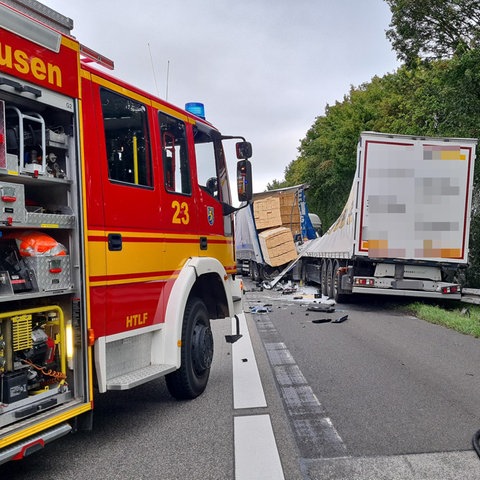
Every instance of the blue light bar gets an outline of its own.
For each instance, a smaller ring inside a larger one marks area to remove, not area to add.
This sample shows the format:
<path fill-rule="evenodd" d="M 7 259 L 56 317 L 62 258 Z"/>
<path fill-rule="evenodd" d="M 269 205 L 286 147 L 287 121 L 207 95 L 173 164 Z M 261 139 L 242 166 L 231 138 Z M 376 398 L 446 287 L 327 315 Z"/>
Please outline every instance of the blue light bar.
<path fill-rule="evenodd" d="M 185 104 L 185 110 L 203 119 L 205 119 L 205 111 L 204 104 L 202 103 L 194 102 L 190 102 Z"/>

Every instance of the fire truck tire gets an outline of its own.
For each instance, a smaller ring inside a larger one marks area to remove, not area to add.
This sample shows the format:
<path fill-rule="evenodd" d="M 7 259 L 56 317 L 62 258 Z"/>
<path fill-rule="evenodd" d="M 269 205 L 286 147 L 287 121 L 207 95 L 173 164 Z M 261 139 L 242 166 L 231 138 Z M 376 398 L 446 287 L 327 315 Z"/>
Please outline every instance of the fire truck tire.
<path fill-rule="evenodd" d="M 180 368 L 174 372 L 167 375 L 166 380 L 167 387 L 171 395 L 178 400 L 184 400 L 196 398 L 205 390 L 208 381 L 213 355 L 213 336 L 210 326 L 210 322 L 207 310 L 203 301 L 195 297 L 188 299 L 184 315 L 182 330 L 181 364 Z"/>

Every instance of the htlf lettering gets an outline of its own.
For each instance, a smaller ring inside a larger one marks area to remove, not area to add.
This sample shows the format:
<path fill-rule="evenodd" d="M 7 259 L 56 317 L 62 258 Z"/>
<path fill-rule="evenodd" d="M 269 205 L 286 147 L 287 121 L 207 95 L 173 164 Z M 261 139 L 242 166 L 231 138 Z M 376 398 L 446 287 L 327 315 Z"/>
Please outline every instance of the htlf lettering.
<path fill-rule="evenodd" d="M 11 70 L 15 70 L 19 73 L 25 75 L 31 74 L 35 78 L 40 81 L 45 81 L 52 85 L 59 87 L 62 87 L 62 73 L 59 66 L 45 61 L 37 57 L 30 57 L 25 51 L 18 49 L 14 49 L 9 45 L 0 43 L 0 65 Z"/>
<path fill-rule="evenodd" d="M 148 318 L 148 314 L 149 313 L 145 312 L 144 313 L 134 314 L 126 316 L 126 328 L 132 328 L 147 324 L 146 323 Z"/>

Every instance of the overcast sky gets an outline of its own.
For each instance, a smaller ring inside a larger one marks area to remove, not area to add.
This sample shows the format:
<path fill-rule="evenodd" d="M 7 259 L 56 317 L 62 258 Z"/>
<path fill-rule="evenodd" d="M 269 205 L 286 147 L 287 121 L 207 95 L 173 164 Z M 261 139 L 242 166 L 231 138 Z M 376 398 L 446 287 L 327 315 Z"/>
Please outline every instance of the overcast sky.
<path fill-rule="evenodd" d="M 283 179 L 285 167 L 297 157 L 300 141 L 319 115 L 323 115 L 326 105 L 341 101 L 350 88 L 397 69 L 399 65 L 385 34 L 390 22 L 390 10 L 383 0 L 76 0 L 42 0 L 45 4 L 74 20 L 73 34 L 82 43 L 115 61 L 115 76 L 163 98 L 181 107 L 192 101 L 205 103 L 206 117 L 225 135 L 244 135 L 253 145 L 254 191 L 263 191 L 269 181 Z M 235 159 L 228 150 L 230 174 L 234 174 Z"/>

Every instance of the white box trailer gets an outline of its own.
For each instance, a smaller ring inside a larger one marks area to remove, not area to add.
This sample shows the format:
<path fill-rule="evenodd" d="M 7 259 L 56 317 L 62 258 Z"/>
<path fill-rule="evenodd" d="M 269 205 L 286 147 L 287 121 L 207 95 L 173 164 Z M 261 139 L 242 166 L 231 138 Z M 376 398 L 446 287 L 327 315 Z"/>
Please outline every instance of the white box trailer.
<path fill-rule="evenodd" d="M 313 241 L 302 255 L 302 269 L 306 279 L 321 284 L 322 293 L 342 302 L 348 293 L 368 293 L 424 297 L 444 297 L 459 299 L 461 295 L 460 285 L 456 281 L 456 273 L 468 262 L 468 245 L 476 139 L 448 138 L 432 138 L 363 132 L 359 140 L 356 172 L 347 202 L 339 218 L 322 237 Z"/>

